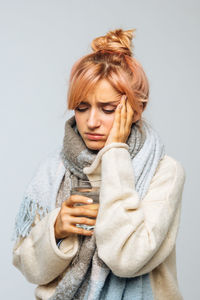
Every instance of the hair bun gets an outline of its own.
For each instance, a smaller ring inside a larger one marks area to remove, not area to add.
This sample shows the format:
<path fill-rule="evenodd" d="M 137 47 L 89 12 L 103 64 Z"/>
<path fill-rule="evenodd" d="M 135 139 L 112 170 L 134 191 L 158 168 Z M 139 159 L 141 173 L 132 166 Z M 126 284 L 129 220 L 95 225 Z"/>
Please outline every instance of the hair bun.
<path fill-rule="evenodd" d="M 125 31 L 121 29 L 117 29 L 113 31 L 109 31 L 105 36 L 101 36 L 94 39 L 91 44 L 93 51 L 107 50 L 121 52 L 127 55 L 132 56 L 132 50 L 133 46 L 132 43 L 133 33 L 136 29 L 127 30 Z"/>

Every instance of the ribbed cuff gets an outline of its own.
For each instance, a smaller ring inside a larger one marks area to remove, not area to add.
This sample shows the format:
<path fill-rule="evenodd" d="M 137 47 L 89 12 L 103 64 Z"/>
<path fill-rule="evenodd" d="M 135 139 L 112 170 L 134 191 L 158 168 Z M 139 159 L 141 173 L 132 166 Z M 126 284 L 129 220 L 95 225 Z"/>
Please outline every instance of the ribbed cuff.
<path fill-rule="evenodd" d="M 56 239 L 56 243 L 58 247 L 59 249 L 60 247 L 60 245 L 63 240 L 64 239 Z"/>

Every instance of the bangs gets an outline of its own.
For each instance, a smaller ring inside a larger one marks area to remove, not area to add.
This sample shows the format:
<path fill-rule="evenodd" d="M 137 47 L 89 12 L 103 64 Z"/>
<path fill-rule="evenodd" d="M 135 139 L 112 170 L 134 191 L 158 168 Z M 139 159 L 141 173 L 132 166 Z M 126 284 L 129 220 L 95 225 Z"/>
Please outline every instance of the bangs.
<path fill-rule="evenodd" d="M 128 98 L 133 109 L 136 108 L 137 104 L 134 100 L 134 95 L 131 83 L 131 79 L 123 70 L 118 67 L 114 66 L 105 68 L 105 64 L 100 64 L 96 65 L 92 64 L 85 68 L 74 74 L 73 78 L 72 78 L 70 87 L 68 91 L 68 109 L 75 109 L 81 102 L 87 98 L 88 93 L 92 91 L 100 80 L 106 79 L 116 91 L 120 95 L 126 94 Z"/>
<path fill-rule="evenodd" d="M 125 94 L 127 97 L 131 106 L 135 111 L 139 111 L 141 103 L 142 101 L 143 109 L 146 107 L 149 96 L 149 86 L 147 77 L 140 63 L 132 57 L 126 55 L 124 56 L 114 53 L 99 53 L 99 52 L 84 56 L 73 65 L 70 76 L 68 93 L 67 96 L 67 107 L 69 110 L 73 110 L 83 101 L 87 98 L 88 93 L 92 91 L 101 79 L 106 79 L 111 85 L 120 95 Z"/>
<path fill-rule="evenodd" d="M 95 86 L 101 78 L 101 65 L 95 65 L 90 63 L 89 65 L 82 70 L 78 70 L 78 72 L 74 74 L 74 75 L 71 81 L 69 90 L 68 91 L 68 109 L 75 109 L 79 104 L 82 101 L 86 98 L 88 94 Z"/>

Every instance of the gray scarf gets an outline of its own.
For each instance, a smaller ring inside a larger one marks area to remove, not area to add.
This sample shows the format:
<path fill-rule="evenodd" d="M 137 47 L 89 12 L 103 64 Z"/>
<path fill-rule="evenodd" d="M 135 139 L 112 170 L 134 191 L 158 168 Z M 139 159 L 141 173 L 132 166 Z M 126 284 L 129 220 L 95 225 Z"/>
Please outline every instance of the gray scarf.
<path fill-rule="evenodd" d="M 95 235 L 89 236 L 78 235 L 79 241 L 79 248 L 78 252 L 67 269 L 62 275 L 59 283 L 56 288 L 54 295 L 49 300 L 59 300 L 63 299 L 70 300 L 119 300 L 124 299 L 128 300 L 139 299 L 152 300 L 153 296 L 150 284 L 149 274 L 147 274 L 132 278 L 124 278 L 116 276 L 112 272 L 98 256 L 95 240 Z M 131 132 L 128 138 L 127 142 L 135 173 L 136 189 L 142 201 L 148 189 L 151 180 L 161 159 L 165 154 L 165 148 L 157 132 L 144 120 L 142 131 L 140 131 L 136 123 L 132 125 Z M 71 173 L 82 179 L 88 179 L 82 171 L 84 167 L 90 166 L 98 152 L 87 148 L 77 129 L 74 115 L 65 123 L 65 133 L 61 155 L 66 171 L 64 182 L 64 188 L 69 191 L 69 179 Z M 98 283 L 92 279 L 95 274 L 100 274 Z M 61 202 L 66 199 L 66 195 L 62 197 Z"/>
<path fill-rule="evenodd" d="M 61 156 L 66 169 L 68 169 L 76 176 L 82 179 L 88 180 L 87 176 L 82 172 L 83 168 L 91 165 L 95 158 L 98 151 L 88 149 L 85 144 L 81 136 L 78 131 L 76 124 L 75 117 L 73 116 L 68 120 L 66 121 L 65 126 L 65 133 L 63 141 L 63 147 L 61 152 Z M 129 152 L 132 160 L 142 147 L 146 138 L 146 134 L 144 130 L 140 131 L 138 125 L 137 127 L 137 122 L 132 125 L 131 132 L 126 142 L 129 146 Z"/>

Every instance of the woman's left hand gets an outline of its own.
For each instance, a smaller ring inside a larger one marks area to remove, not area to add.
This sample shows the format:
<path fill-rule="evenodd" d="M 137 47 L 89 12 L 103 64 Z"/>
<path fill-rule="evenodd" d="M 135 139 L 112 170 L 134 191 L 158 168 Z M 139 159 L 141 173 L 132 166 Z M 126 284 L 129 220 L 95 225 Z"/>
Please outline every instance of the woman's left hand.
<path fill-rule="evenodd" d="M 134 111 L 129 103 L 126 98 L 127 98 L 126 95 L 123 95 L 120 102 L 117 107 L 115 113 L 114 121 L 108 137 L 106 142 L 104 146 L 105 146 L 111 143 L 116 142 L 126 143 L 126 141 L 131 131 L 131 127 L 133 122 Z"/>

